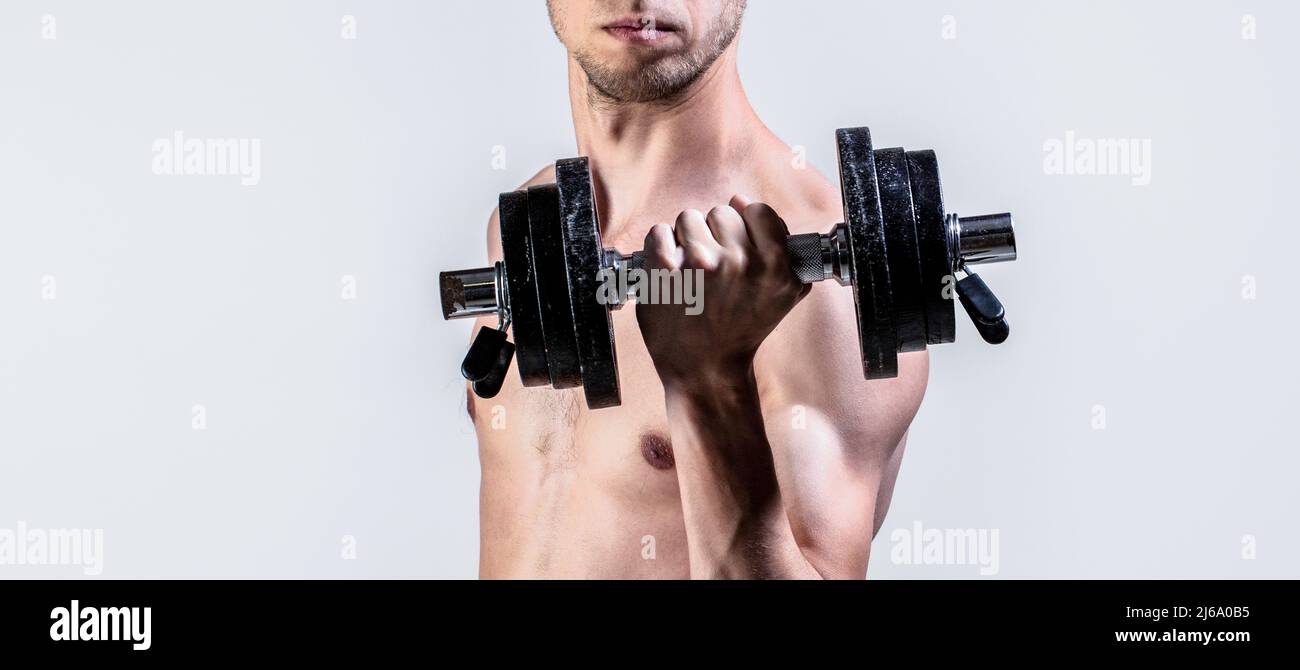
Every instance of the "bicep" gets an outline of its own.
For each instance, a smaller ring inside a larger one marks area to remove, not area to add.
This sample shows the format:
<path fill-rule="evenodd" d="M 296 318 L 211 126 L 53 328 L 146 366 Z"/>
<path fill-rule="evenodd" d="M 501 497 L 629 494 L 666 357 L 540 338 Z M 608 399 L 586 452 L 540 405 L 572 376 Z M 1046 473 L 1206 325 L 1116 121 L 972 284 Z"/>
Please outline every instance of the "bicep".
<path fill-rule="evenodd" d="M 826 576 L 861 577 L 865 572 L 872 538 L 887 505 L 901 458 L 901 446 L 924 393 L 929 361 L 924 353 L 901 355 L 897 379 L 868 381 L 863 378 L 851 295 L 834 287 L 817 287 L 774 333 L 758 361 L 767 434 L 777 466 L 782 495 L 796 538 L 810 561 Z"/>

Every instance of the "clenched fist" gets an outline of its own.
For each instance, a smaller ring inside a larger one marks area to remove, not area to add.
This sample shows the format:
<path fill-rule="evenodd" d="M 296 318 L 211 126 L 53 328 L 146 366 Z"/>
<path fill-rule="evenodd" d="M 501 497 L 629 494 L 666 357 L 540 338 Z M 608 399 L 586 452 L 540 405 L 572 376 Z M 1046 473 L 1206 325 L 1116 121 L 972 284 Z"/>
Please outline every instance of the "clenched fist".
<path fill-rule="evenodd" d="M 638 300 L 636 314 L 643 338 L 665 388 L 670 390 L 734 374 L 747 375 L 759 345 L 811 288 L 802 284 L 791 270 L 786 248 L 787 226 L 771 207 L 735 195 L 728 206 L 715 207 L 706 216 L 695 210 L 682 211 L 673 226 L 658 224 L 649 231 L 644 244 L 645 268 L 653 277 L 653 270 L 698 270 L 702 285 L 695 290 L 704 303 L 695 315 L 663 298 L 656 304 Z"/>

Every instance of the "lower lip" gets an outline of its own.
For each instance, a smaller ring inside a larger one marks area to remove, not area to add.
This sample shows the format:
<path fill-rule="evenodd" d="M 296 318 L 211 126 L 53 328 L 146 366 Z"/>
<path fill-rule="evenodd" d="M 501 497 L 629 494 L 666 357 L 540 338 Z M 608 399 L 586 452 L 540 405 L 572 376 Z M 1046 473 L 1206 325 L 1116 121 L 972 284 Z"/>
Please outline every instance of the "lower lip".
<path fill-rule="evenodd" d="M 609 34 L 620 40 L 631 44 L 644 45 L 653 45 L 661 43 L 667 38 L 675 34 L 673 31 L 665 31 L 634 27 L 611 27 L 605 29 Z"/>

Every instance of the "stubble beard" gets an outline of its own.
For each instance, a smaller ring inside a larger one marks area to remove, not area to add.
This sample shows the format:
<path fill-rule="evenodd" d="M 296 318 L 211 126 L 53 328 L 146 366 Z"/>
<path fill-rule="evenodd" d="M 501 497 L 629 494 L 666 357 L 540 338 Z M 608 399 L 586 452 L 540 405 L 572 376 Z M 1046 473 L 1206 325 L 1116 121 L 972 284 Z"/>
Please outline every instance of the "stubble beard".
<path fill-rule="evenodd" d="M 583 49 L 574 50 L 573 57 L 586 74 L 588 85 L 588 102 L 594 107 L 614 107 L 646 103 L 669 106 L 678 101 L 730 46 L 738 32 L 745 3 L 741 0 L 734 0 L 709 28 L 708 33 L 712 37 L 698 47 L 685 53 L 666 56 L 650 63 L 638 66 L 629 71 L 612 67 L 598 57 Z"/>

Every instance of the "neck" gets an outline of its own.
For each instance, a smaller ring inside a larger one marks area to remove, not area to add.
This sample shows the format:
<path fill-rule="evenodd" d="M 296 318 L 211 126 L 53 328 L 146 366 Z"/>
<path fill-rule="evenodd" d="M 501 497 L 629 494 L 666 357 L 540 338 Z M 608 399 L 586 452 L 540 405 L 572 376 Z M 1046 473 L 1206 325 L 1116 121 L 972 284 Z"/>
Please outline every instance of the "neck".
<path fill-rule="evenodd" d="M 751 107 L 738 77 L 734 43 L 701 77 L 671 103 L 609 103 L 592 96 L 585 73 L 571 58 L 569 65 L 569 90 L 579 152 L 590 159 L 601 226 L 607 237 L 617 237 L 638 213 L 654 211 L 662 194 L 691 195 L 745 186 L 733 173 L 768 132 Z"/>

